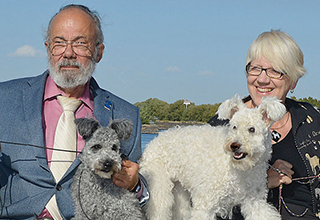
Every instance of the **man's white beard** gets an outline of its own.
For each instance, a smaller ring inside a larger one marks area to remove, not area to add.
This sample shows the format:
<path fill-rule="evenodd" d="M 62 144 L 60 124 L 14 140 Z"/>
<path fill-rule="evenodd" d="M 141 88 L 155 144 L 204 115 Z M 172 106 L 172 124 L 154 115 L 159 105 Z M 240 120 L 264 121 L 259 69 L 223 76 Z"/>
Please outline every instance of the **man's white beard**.
<path fill-rule="evenodd" d="M 64 60 L 59 61 L 56 69 L 53 65 L 49 57 L 48 64 L 49 72 L 51 77 L 57 86 L 68 89 L 77 87 L 77 86 L 86 84 L 90 79 L 95 69 L 96 64 L 95 61 L 91 60 L 89 64 L 87 66 L 83 67 L 79 61 L 63 59 Z M 78 71 L 68 70 L 61 70 L 59 69 L 63 66 L 76 66 L 79 68 Z"/>

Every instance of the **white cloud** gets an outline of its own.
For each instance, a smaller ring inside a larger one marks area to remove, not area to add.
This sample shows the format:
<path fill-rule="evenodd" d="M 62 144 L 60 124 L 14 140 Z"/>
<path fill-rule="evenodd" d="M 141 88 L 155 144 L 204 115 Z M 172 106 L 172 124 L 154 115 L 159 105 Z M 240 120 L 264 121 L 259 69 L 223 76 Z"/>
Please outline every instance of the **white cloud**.
<path fill-rule="evenodd" d="M 201 75 L 216 75 L 213 71 L 209 71 L 207 70 L 205 71 L 200 71 L 196 74 Z"/>
<path fill-rule="evenodd" d="M 172 67 L 167 67 L 165 70 L 165 72 L 177 72 L 181 71 L 179 67 L 175 66 L 170 66 Z"/>
<path fill-rule="evenodd" d="M 42 57 L 46 56 L 46 53 L 42 51 L 36 49 L 29 45 L 25 45 L 23 46 L 18 48 L 15 52 L 8 54 L 8 56 L 17 57 Z"/>

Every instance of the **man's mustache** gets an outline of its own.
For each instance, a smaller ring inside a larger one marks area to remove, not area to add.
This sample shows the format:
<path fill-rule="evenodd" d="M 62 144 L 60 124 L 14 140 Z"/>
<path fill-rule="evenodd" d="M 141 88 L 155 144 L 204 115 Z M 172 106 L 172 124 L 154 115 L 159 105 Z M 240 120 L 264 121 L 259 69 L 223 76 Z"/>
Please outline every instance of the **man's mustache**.
<path fill-rule="evenodd" d="M 81 68 L 81 64 L 77 61 L 63 60 L 59 62 L 58 65 L 59 70 L 61 67 L 67 67 L 74 66 L 80 68 Z"/>

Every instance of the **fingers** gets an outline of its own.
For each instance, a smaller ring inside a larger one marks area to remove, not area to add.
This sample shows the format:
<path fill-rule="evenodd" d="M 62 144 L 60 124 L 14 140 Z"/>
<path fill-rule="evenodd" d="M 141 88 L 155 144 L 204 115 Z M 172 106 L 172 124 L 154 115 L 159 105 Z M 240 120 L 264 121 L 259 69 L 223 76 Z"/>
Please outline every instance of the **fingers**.
<path fill-rule="evenodd" d="M 294 167 L 289 162 L 279 159 L 271 166 L 274 168 L 270 168 L 267 172 L 268 176 L 268 188 L 271 189 L 278 187 L 282 184 L 291 184 L 292 182 L 292 176 L 294 173 L 294 171 L 292 171 L 292 167 Z"/>
<path fill-rule="evenodd" d="M 273 165 L 272 165 L 273 167 L 278 169 L 290 178 L 292 178 L 292 176 L 294 173 L 294 171 L 292 171 L 292 167 L 294 167 L 289 162 L 279 159 L 278 160 L 277 159 Z"/>
<path fill-rule="evenodd" d="M 129 160 L 123 160 L 122 163 L 122 167 L 130 168 L 133 167 L 131 168 L 136 167 L 138 169 L 139 168 L 138 164 L 133 162 Z"/>
<path fill-rule="evenodd" d="M 139 172 L 139 166 L 138 164 L 128 160 L 123 160 L 122 165 L 122 169 L 118 172 L 113 174 L 113 180 L 114 184 L 118 186 L 129 190 L 134 189 L 137 184 L 139 180 L 139 175 L 138 170 Z"/>

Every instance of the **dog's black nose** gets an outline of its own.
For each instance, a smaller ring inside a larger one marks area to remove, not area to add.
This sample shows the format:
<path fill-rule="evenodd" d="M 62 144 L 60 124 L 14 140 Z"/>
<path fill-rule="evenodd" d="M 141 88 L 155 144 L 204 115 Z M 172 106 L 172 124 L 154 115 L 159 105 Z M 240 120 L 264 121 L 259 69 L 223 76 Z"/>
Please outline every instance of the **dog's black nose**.
<path fill-rule="evenodd" d="M 240 146 L 237 142 L 233 142 L 230 146 L 231 150 L 234 151 L 238 150 L 240 147 Z"/>
<path fill-rule="evenodd" d="M 104 169 L 105 172 L 109 172 L 112 168 L 112 161 L 106 161 L 103 163 Z"/>

